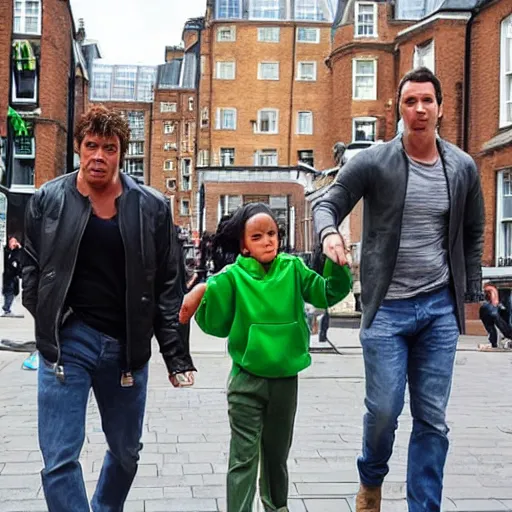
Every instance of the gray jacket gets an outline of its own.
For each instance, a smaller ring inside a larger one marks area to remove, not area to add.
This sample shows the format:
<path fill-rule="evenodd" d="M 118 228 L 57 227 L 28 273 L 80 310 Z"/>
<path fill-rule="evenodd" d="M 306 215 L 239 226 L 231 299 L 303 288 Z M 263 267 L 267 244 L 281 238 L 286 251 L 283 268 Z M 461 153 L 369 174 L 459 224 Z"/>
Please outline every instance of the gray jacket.
<path fill-rule="evenodd" d="M 362 327 L 369 327 L 386 294 L 393 275 L 400 243 L 402 218 L 408 179 L 408 159 L 402 144 L 401 135 L 390 141 L 362 151 L 342 167 L 332 187 L 313 206 L 316 232 L 324 236 L 329 232 L 325 229 L 338 226 L 360 199 L 364 199 L 362 255 L 361 260 L 361 275 L 363 315 Z M 459 329 L 464 333 L 464 309 L 465 293 L 467 301 L 478 301 L 481 295 L 481 261 L 484 226 L 484 213 L 482 192 L 478 170 L 472 158 L 456 146 L 439 138 L 437 144 L 444 166 L 450 201 L 448 259 L 451 277 L 451 283 L 455 296 Z"/>

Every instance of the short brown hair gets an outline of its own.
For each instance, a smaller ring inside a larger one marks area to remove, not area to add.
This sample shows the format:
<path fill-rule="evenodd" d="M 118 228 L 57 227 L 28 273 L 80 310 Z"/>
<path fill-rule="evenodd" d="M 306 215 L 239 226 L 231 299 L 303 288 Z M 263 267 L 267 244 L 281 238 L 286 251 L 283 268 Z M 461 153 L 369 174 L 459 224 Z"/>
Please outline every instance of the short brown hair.
<path fill-rule="evenodd" d="M 435 95 L 437 103 L 440 106 L 443 100 L 442 89 L 440 81 L 436 75 L 429 69 L 425 67 L 419 67 L 410 71 L 402 78 L 398 87 L 397 98 L 398 105 L 400 103 L 401 95 L 402 90 L 406 82 L 418 82 L 423 83 L 428 82 L 432 83 L 435 91 Z"/>
<path fill-rule="evenodd" d="M 92 134 L 107 137 L 118 136 L 120 143 L 120 167 L 123 167 L 124 160 L 130 138 L 130 131 L 129 124 L 126 118 L 119 112 L 108 108 L 103 105 L 95 105 L 88 110 L 80 119 L 76 126 L 74 135 L 77 153 L 81 144 L 87 134 Z"/>

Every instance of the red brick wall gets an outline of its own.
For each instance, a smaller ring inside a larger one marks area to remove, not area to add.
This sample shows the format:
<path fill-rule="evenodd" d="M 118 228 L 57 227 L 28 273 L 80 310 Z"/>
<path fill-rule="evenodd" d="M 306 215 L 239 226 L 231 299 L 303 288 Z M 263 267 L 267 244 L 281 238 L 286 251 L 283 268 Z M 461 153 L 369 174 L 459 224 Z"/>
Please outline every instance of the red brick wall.
<path fill-rule="evenodd" d="M 295 208 L 295 246 L 296 250 L 300 251 L 304 249 L 304 222 L 306 213 L 305 208 L 305 203 L 304 188 L 300 185 L 295 183 L 275 182 L 260 183 L 258 182 L 250 183 L 246 182 L 230 183 L 217 183 L 207 182 L 205 185 L 205 199 L 206 217 L 205 228 L 207 232 L 215 232 L 218 222 L 218 206 L 221 195 L 272 195 L 279 196 L 290 195 L 290 206 Z"/>
<path fill-rule="evenodd" d="M 11 62 L 10 60 L 11 52 L 11 41 L 13 17 L 13 1 L 2 1 L 0 4 L 0 136 L 5 137 L 7 132 L 7 110 L 9 103 L 9 90 Z"/>

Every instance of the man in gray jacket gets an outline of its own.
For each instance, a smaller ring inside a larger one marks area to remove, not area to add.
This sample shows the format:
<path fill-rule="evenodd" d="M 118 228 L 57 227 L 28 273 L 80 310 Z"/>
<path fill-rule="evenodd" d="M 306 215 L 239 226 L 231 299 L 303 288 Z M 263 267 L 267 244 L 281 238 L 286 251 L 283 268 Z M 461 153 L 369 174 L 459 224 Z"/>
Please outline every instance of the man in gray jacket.
<path fill-rule="evenodd" d="M 442 114 L 442 90 L 438 78 L 427 68 L 418 68 L 404 76 L 398 88 L 399 111 L 404 123 L 404 133 L 387 143 L 377 145 L 358 154 L 343 167 L 331 189 L 314 207 L 315 225 L 326 255 L 341 264 L 346 263 L 344 243 L 336 228 L 362 197 L 364 201 L 363 237 L 361 271 L 363 315 L 360 336 L 365 364 L 367 412 L 364 419 L 363 454 L 357 461 L 361 485 L 356 500 L 356 512 L 380 512 L 382 482 L 389 470 L 388 462 L 393 450 L 397 420 L 403 409 L 406 381 L 409 385 L 413 427 L 409 445 L 407 480 L 407 497 L 409 512 L 440 511 L 444 468 L 448 447 L 448 430 L 445 417 L 451 386 L 456 347 L 459 335 L 464 330 L 464 302 L 481 300 L 481 258 L 484 222 L 483 201 L 478 171 L 470 156 L 437 136 L 436 130 Z"/>

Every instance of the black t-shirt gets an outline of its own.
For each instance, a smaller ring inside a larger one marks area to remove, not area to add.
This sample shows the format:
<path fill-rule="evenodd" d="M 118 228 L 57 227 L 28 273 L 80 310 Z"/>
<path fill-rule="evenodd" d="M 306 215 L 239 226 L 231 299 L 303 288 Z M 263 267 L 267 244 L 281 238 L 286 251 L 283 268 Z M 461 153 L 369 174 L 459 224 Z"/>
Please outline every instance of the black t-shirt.
<path fill-rule="evenodd" d="M 73 278 L 68 293 L 66 303 L 83 322 L 101 332 L 122 341 L 126 339 L 126 290 L 125 253 L 118 222 L 117 216 L 110 219 L 103 219 L 91 214 L 83 235 L 80 245 Z"/>

